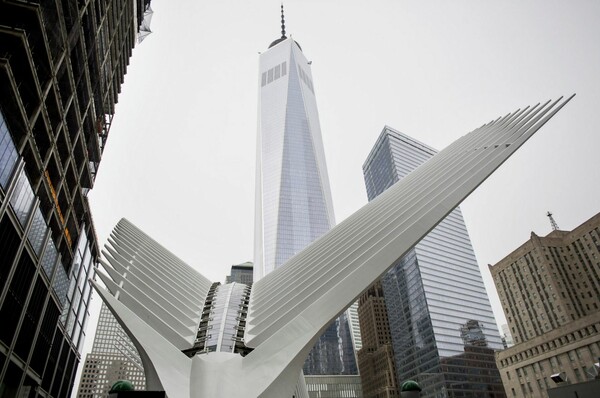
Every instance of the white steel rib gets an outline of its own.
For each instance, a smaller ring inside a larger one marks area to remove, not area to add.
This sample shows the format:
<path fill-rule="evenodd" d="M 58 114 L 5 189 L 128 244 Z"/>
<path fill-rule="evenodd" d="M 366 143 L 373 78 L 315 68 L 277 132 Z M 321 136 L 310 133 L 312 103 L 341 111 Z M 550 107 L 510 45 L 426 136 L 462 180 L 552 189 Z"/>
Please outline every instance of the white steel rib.
<path fill-rule="evenodd" d="M 103 253 L 105 260 L 100 260 L 106 273 L 98 272 L 98 276 L 114 296 L 132 310 L 150 326 L 180 350 L 188 348 L 193 344 L 206 294 L 211 286 L 211 282 L 138 229 L 124 218 L 114 229 Z"/>
<path fill-rule="evenodd" d="M 573 97 L 520 110 L 489 123 L 462 137 L 281 266 L 254 284 L 252 288 L 244 337 L 245 346 L 255 349 L 246 356 L 216 352 L 188 357 L 180 352 L 193 345 L 205 298 L 211 283 L 125 220 L 116 227 L 102 263 L 108 274 L 99 273 L 110 293 L 94 282 L 95 287 L 136 345 L 144 363 L 150 389 L 164 389 L 170 398 L 202 397 L 206 396 L 277 397 L 291 396 L 306 356 L 324 329 L 399 258 L 417 243 Z"/>

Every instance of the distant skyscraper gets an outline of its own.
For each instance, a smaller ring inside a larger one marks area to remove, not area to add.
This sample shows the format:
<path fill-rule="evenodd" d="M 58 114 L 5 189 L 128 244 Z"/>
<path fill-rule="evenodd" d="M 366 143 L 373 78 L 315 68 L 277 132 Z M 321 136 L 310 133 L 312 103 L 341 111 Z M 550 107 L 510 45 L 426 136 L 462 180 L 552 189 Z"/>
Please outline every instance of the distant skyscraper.
<path fill-rule="evenodd" d="M 368 398 L 391 398 L 400 396 L 400 391 L 395 369 L 390 328 L 381 283 L 377 282 L 361 295 L 359 299 L 358 310 L 362 336 L 364 345 L 358 352 L 358 362 L 363 390 L 363 397 Z"/>
<path fill-rule="evenodd" d="M 276 40 L 260 55 L 259 78 L 259 112 L 257 158 L 254 278 L 255 282 L 281 265 L 331 228 L 335 223 L 312 75 L 311 66 L 298 43 L 285 35 L 282 29 L 282 37 Z M 357 367 L 352 342 L 352 331 L 349 325 L 347 314 L 343 314 L 327 329 L 310 354 L 304 368 L 305 374 L 326 375 L 348 375 L 357 374 Z"/>
<path fill-rule="evenodd" d="M 85 336 L 91 290 L 88 281 L 98 260 L 99 249 L 86 193 L 93 187 L 115 110 L 115 105 L 131 54 L 150 2 L 146 0 L 114 1 L 101 0 L 81 1 L 0 1 L 0 319 L 0 397 L 69 397 Z"/>
<path fill-rule="evenodd" d="M 92 351 L 86 355 L 78 391 L 77 398 L 106 398 L 111 387 L 117 380 L 128 380 L 134 385 L 136 390 L 145 390 L 145 380 L 144 369 L 139 355 L 130 339 L 106 306 L 102 305 Z"/>
<path fill-rule="evenodd" d="M 490 392 L 497 397 L 504 396 L 499 374 L 494 365 L 494 350 L 503 348 L 488 298 L 460 210 L 456 208 L 448 216 L 405 256 L 396 261 L 392 268 L 382 279 L 382 283 L 392 338 L 398 382 L 402 382 L 408 379 L 416 379 L 423 388 L 423 397 L 441 396 L 449 391 L 464 397 L 477 397 Z M 434 155 L 437 151 L 389 127 L 385 127 L 363 166 L 368 197 L 372 200 Z"/>
<path fill-rule="evenodd" d="M 529 240 L 490 268 L 514 342 L 513 346 L 499 353 L 497 359 L 503 382 L 509 394 L 527 397 L 547 397 L 549 388 L 555 387 L 555 383 L 550 379 L 551 375 L 563 372 L 571 383 L 583 382 L 595 376 L 594 364 L 600 357 L 600 215 L 599 213 L 570 232 L 556 229 L 542 238 L 532 232 Z M 553 228 L 558 228 L 554 221 Z"/>
<path fill-rule="evenodd" d="M 246 262 L 241 264 L 231 266 L 231 274 L 226 277 L 226 283 L 233 283 L 233 282 L 246 284 L 247 285 L 251 285 L 253 281 L 253 262 Z"/>

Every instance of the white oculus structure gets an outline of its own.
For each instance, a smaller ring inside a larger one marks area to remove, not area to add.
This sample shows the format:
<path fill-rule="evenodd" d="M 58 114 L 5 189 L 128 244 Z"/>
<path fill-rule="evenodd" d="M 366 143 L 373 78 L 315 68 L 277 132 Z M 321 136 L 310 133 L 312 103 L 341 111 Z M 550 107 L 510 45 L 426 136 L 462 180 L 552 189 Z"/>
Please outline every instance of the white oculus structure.
<path fill-rule="evenodd" d="M 164 390 L 170 398 L 231 397 L 291 397 L 306 356 L 324 329 L 393 264 L 433 228 L 573 97 L 514 112 L 482 126 L 456 141 L 282 265 L 249 287 L 235 283 L 227 285 L 213 284 L 126 220 L 121 220 L 114 230 L 104 252 L 103 269 L 97 273 L 107 289 L 92 281 L 94 287 L 136 345 L 145 368 L 148 390 Z"/>

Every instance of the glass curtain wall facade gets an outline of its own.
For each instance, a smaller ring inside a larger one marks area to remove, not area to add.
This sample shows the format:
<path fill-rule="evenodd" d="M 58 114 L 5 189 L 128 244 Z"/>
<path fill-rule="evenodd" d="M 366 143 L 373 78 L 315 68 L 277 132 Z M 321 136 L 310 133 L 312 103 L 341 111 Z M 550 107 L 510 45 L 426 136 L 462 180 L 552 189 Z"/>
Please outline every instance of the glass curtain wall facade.
<path fill-rule="evenodd" d="M 405 256 L 399 259 L 381 280 L 390 326 L 398 383 L 410 379 L 417 380 L 423 389 L 422 397 L 443 397 L 450 396 L 473 397 L 504 397 L 504 391 L 494 359 L 494 351 L 503 349 L 491 307 L 460 210 L 456 208 L 448 216 Z M 368 197 L 372 200 L 435 154 L 435 150 L 389 127 L 385 127 L 363 167 Z"/>
<path fill-rule="evenodd" d="M 257 159 L 256 237 L 254 271 L 256 281 L 281 265 L 291 257 L 330 229 L 335 223 L 316 104 L 310 72 L 310 65 L 296 42 L 288 38 L 260 55 L 259 129 Z"/>
<path fill-rule="evenodd" d="M 1 256 L 0 279 L 0 316 L 4 323 L 0 331 L 0 391 L 8 397 L 18 396 L 35 397 L 38 391 L 56 397 L 70 391 L 76 367 L 81 354 L 89 312 L 88 308 L 91 292 L 88 279 L 93 276 L 93 269 L 97 256 L 97 245 L 90 218 L 84 218 L 78 225 L 76 241 L 60 239 L 66 230 L 52 230 L 52 218 L 46 217 L 42 200 L 36 192 L 45 186 L 33 184 L 7 125 L 4 113 L 0 111 L 0 249 Z M 62 244 L 72 244 L 65 256 L 60 250 Z"/>
<path fill-rule="evenodd" d="M 90 295 L 89 283 L 99 252 L 87 197 L 93 184 L 114 111 L 114 107 L 129 57 L 148 1 L 91 0 L 86 2 L 68 1 L 0 1 L 0 316 L 2 320 L 0 331 L 0 397 L 66 397 L 70 395 L 76 368 L 84 341 Z"/>
<path fill-rule="evenodd" d="M 257 158 L 254 282 L 281 265 L 331 228 L 335 223 L 310 64 L 298 44 L 290 38 L 283 37 L 273 43 L 269 49 L 260 55 L 259 86 L 259 112 Z M 354 375 L 358 373 L 352 342 L 352 331 L 348 324 L 348 318 L 345 313 L 329 327 L 310 354 L 304 368 L 305 374 L 330 375 Z"/>

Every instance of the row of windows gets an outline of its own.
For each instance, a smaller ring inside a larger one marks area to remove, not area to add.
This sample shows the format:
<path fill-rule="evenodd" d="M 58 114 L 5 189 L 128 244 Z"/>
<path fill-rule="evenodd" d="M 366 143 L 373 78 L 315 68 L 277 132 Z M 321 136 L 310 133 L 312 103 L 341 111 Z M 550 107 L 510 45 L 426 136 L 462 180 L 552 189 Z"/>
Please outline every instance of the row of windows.
<path fill-rule="evenodd" d="M 501 360 L 500 362 L 503 368 L 512 364 L 521 362 L 525 359 L 538 355 L 541 353 L 554 351 L 557 348 L 589 336 L 594 336 L 600 333 L 600 325 L 594 324 L 547 342 L 541 344 Z"/>
<path fill-rule="evenodd" d="M 533 390 L 530 381 L 530 371 L 534 371 L 532 375 L 535 379 L 538 387 L 540 391 L 553 387 L 550 384 L 548 375 L 552 374 L 558 371 L 566 371 L 568 378 L 572 376 L 570 371 L 572 370 L 576 382 L 582 382 L 587 380 L 593 378 L 593 372 L 588 372 L 586 365 L 582 361 L 594 361 L 594 352 L 600 351 L 600 346 L 597 342 L 596 344 L 569 351 L 568 356 L 572 364 L 564 364 L 559 355 L 549 358 L 546 363 L 550 365 L 550 368 L 545 368 L 544 362 L 547 360 L 543 360 L 521 368 L 517 368 L 515 372 L 523 394 L 536 393 L 540 393 Z M 506 375 L 508 380 L 512 380 L 511 373 L 507 370 Z M 515 388 L 511 388 L 513 396 L 516 396 Z M 579 368 L 573 365 L 577 358 Z"/>
<path fill-rule="evenodd" d="M 279 64 L 265 72 L 262 73 L 261 82 L 261 88 L 287 74 L 287 62 L 282 62 L 284 63 Z"/>
<path fill-rule="evenodd" d="M 309 76 L 298 63 L 298 67 L 299 75 L 301 79 L 307 86 L 314 95 L 314 89 L 312 80 Z"/>
<path fill-rule="evenodd" d="M 53 240 L 49 239 L 43 252 L 45 239 L 49 229 L 39 207 L 33 213 L 33 217 L 27 237 L 35 253 L 42 256 L 41 261 L 42 269 L 52 283 L 52 287 L 62 306 L 66 305 L 69 283 L 69 279 L 63 267 L 56 267 L 55 278 L 51 278 L 59 257 Z M 13 191 L 9 202 L 21 226 L 25 229 L 36 197 L 24 169 L 16 177 Z M 1 112 L 0 113 L 0 163 L 4 167 L 0 179 L 3 188 L 7 187 L 9 177 L 15 165 L 17 157 L 17 152 Z"/>

